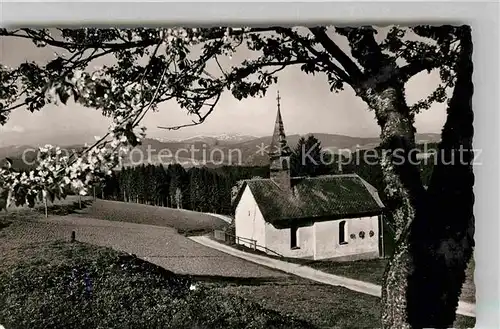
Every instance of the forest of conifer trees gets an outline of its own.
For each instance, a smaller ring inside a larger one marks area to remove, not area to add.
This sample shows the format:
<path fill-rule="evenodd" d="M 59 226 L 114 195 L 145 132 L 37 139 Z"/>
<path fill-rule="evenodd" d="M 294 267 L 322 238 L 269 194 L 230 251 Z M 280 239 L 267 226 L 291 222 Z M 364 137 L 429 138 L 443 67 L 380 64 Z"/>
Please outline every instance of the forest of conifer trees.
<path fill-rule="evenodd" d="M 167 167 L 160 165 L 144 165 L 126 168 L 114 172 L 102 185 L 98 190 L 97 196 L 105 199 L 184 209 L 223 214 L 231 214 L 231 189 L 240 180 L 256 177 L 269 177 L 268 168 L 264 167 L 249 167 L 227 166 L 215 168 L 199 167 L 192 167 L 187 170 L 179 164 L 172 164 Z"/>

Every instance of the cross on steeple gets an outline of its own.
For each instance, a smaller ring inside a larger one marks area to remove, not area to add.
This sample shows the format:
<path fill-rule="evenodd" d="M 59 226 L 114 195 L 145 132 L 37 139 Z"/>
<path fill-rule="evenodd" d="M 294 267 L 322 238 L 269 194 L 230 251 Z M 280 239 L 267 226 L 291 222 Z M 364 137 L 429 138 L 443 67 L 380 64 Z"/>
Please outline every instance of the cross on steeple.
<path fill-rule="evenodd" d="M 280 105 L 280 100 L 281 98 L 278 90 L 276 99 L 277 101 L 277 114 L 271 143 L 270 148 L 270 154 L 276 156 L 286 156 L 289 152 L 289 148 L 287 144 L 285 132 L 281 114 Z"/>

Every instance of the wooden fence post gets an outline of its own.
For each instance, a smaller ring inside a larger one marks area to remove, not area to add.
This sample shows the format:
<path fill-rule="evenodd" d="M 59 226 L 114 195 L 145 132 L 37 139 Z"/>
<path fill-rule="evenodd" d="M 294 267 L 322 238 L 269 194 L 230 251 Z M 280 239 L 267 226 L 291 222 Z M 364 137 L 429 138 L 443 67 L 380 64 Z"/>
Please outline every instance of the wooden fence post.
<path fill-rule="evenodd" d="M 75 231 L 72 231 L 71 234 L 71 242 L 75 242 L 76 238 L 76 234 Z"/>
<path fill-rule="evenodd" d="M 44 197 L 44 202 L 45 214 L 45 218 L 48 218 L 48 212 L 47 199 L 48 198 Z"/>
<path fill-rule="evenodd" d="M 383 259 L 385 259 L 385 249 L 384 232 L 384 220 L 383 215 L 380 215 L 380 220 L 381 224 L 380 227 L 380 231 L 381 249 L 381 254 Z"/>
<path fill-rule="evenodd" d="M 255 252 L 257 250 L 257 246 L 256 242 L 258 241 L 254 240 L 253 243 L 253 248 Z"/>

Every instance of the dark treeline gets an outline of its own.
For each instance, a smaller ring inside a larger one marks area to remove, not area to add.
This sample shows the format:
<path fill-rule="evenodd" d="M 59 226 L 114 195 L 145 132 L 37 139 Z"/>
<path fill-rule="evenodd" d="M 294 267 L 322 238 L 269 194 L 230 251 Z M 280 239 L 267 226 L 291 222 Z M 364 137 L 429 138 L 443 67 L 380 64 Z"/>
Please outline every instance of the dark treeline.
<path fill-rule="evenodd" d="M 231 189 L 239 180 L 250 179 L 257 176 L 262 178 L 269 177 L 269 170 L 265 167 L 224 166 L 215 168 L 199 167 L 193 167 L 187 170 L 179 164 L 173 164 L 166 167 L 159 165 L 144 165 L 127 168 L 113 172 L 97 190 L 96 195 L 104 199 L 114 200 L 160 206 L 231 215 Z"/>

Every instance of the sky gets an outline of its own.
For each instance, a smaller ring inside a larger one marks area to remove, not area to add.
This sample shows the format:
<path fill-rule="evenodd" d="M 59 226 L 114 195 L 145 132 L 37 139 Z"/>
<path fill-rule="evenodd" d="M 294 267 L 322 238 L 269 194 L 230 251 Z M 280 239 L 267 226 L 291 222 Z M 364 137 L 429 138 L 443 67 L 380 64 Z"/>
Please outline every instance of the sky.
<path fill-rule="evenodd" d="M 190 122 L 193 118 L 189 116 L 173 101 L 160 104 L 158 112 L 148 114 L 142 123 L 147 127 L 148 137 L 161 138 L 183 138 L 198 135 L 238 134 L 258 136 L 271 135 L 277 110 L 276 93 L 278 89 L 281 97 L 281 111 L 287 134 L 328 133 L 362 137 L 378 136 L 380 132 L 375 120 L 373 111 L 369 110 L 364 102 L 357 98 L 349 87 L 338 93 L 331 93 L 324 75 L 306 75 L 297 67 L 290 67 L 280 72 L 278 83 L 272 86 L 264 98 L 251 98 L 238 101 L 228 91 L 224 94 L 212 115 L 201 125 L 173 131 L 159 129 L 158 126 L 172 126 Z M 86 136 L 101 135 L 106 131 L 110 121 L 94 109 L 71 103 L 67 105 L 49 105 L 40 112 L 33 113 L 20 109 L 12 112 L 8 122 L 5 126 L 0 126 L 0 144 L 9 145 L 9 138 L 13 142 L 26 144 L 60 137 L 64 140 L 68 136 Z M 0 37 L 0 63 L 9 66 L 15 66 L 24 61 L 44 62 L 54 57 L 54 48 L 36 48 L 27 40 Z M 409 105 L 428 95 L 438 85 L 439 79 L 437 72 L 423 72 L 413 77 L 406 85 L 407 100 Z M 439 133 L 445 121 L 445 104 L 435 104 L 432 108 L 416 116 L 415 125 L 419 133 Z M 235 65 L 251 55 L 243 49 L 230 59 L 225 57 L 223 66 Z M 343 50 L 348 51 L 347 43 L 343 37 L 338 36 L 335 40 Z M 99 65 L 109 62 L 109 59 L 104 59 Z"/>

